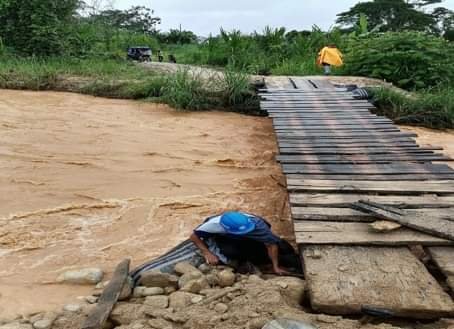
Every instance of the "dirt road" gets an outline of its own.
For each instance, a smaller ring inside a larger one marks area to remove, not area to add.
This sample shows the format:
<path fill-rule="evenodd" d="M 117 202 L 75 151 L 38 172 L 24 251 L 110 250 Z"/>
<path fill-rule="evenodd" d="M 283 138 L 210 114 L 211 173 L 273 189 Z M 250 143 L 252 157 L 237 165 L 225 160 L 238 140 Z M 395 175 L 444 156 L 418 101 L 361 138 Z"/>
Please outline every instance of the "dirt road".
<path fill-rule="evenodd" d="M 278 183 L 282 179 L 279 167 L 274 160 L 276 148 L 271 122 L 267 119 L 220 112 L 188 113 L 177 112 L 166 106 L 137 102 L 103 99 L 67 93 L 0 91 L 0 237 L 0 317 L 57 308 L 76 297 L 87 294 L 91 289 L 50 284 L 63 270 L 98 265 L 108 272 L 125 256 L 131 256 L 135 265 L 158 255 L 187 237 L 193 227 L 208 215 L 228 209 L 243 209 L 268 217 L 282 236 L 291 237 L 285 190 Z"/>

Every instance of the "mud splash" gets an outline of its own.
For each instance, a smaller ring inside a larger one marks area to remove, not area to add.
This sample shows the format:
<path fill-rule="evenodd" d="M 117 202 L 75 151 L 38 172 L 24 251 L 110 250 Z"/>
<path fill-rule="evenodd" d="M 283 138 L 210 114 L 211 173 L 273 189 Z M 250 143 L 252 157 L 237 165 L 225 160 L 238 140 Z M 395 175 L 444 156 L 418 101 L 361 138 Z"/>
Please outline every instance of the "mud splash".
<path fill-rule="evenodd" d="M 74 268 L 99 266 L 109 273 L 120 259 L 131 256 L 135 265 L 160 254 L 187 237 L 193 227 L 208 215 L 228 209 L 242 209 L 260 214 L 270 219 L 279 233 L 285 237 L 292 237 L 286 193 L 282 185 L 283 179 L 279 166 L 275 162 L 276 144 L 271 123 L 268 119 L 221 112 L 189 113 L 177 112 L 166 106 L 137 102 L 104 99 L 65 93 L 42 92 L 0 91 L 0 214 L 0 317 L 55 309 L 81 295 L 86 295 L 92 289 L 51 284 L 60 272 Z"/>

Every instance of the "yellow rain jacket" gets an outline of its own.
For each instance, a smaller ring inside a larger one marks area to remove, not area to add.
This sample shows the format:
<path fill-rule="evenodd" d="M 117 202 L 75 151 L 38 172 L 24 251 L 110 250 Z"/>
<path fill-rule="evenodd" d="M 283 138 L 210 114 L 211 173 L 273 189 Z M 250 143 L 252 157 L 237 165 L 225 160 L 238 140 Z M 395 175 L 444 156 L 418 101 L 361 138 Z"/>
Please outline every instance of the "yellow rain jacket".
<path fill-rule="evenodd" d="M 338 67 L 343 65 L 343 55 L 337 48 L 325 47 L 320 51 L 320 52 L 318 56 L 317 63 L 320 67 L 321 66 L 325 63 L 334 66 Z"/>

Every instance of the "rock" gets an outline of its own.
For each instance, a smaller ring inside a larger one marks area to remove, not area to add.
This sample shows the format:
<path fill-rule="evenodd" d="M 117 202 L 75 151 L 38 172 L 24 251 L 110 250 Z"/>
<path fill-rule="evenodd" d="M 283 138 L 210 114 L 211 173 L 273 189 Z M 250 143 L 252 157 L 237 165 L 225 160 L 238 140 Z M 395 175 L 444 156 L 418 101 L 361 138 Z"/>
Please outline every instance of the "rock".
<path fill-rule="evenodd" d="M 234 273 L 232 271 L 228 270 L 223 270 L 217 274 L 217 276 L 219 281 L 219 285 L 222 287 L 228 287 L 232 286 L 235 282 L 236 277 Z"/>
<path fill-rule="evenodd" d="M 317 321 L 321 323 L 326 323 L 330 324 L 335 323 L 341 320 L 342 318 L 340 317 L 330 316 L 322 314 L 316 316 L 316 321 Z"/>
<path fill-rule="evenodd" d="M 64 311 L 72 313 L 80 313 L 82 309 L 81 305 L 77 304 L 68 304 L 63 307 L 63 309 Z"/>
<path fill-rule="evenodd" d="M 209 274 L 205 277 L 210 286 L 214 287 L 219 285 L 219 279 L 217 275 L 215 274 Z"/>
<path fill-rule="evenodd" d="M 86 296 L 85 298 L 86 302 L 90 304 L 94 304 L 97 303 L 98 299 L 98 297 L 94 296 Z"/>
<path fill-rule="evenodd" d="M 178 285 L 180 289 L 184 287 L 187 283 L 191 281 L 200 279 L 204 277 L 202 273 L 201 272 L 197 270 L 196 272 L 189 272 L 183 275 L 179 278 Z"/>
<path fill-rule="evenodd" d="M 181 262 L 177 264 L 176 264 L 174 269 L 176 273 L 182 275 L 193 272 L 200 272 L 201 274 L 201 271 L 188 262 L 187 261 L 185 262 Z"/>
<path fill-rule="evenodd" d="M 385 233 L 394 231 L 401 228 L 402 227 L 400 224 L 389 221 L 376 221 L 376 222 L 369 224 L 369 228 L 373 231 L 379 233 Z"/>
<path fill-rule="evenodd" d="M 118 303 L 113 310 L 110 316 L 110 318 L 114 323 L 118 323 L 122 325 L 129 325 L 137 320 L 145 317 L 145 310 L 144 306 L 139 304 L 123 303 Z"/>
<path fill-rule="evenodd" d="M 62 274 L 57 278 L 57 282 L 61 283 L 76 284 L 81 284 L 79 285 L 88 284 L 93 284 L 95 285 L 102 281 L 104 273 L 101 269 L 97 268 L 87 268 L 85 269 L 69 271 Z"/>
<path fill-rule="evenodd" d="M 178 282 L 179 278 L 177 276 L 165 273 L 163 273 L 156 271 L 152 271 L 144 274 L 140 280 L 139 285 L 147 287 L 158 287 L 162 288 L 171 287 L 177 288 L 178 286 Z"/>
<path fill-rule="evenodd" d="M 279 287 L 280 287 L 280 291 L 283 296 L 288 303 L 292 306 L 297 306 L 301 305 L 304 299 L 305 291 L 306 286 L 304 281 L 298 278 L 290 277 L 277 277 L 267 281 Z"/>
<path fill-rule="evenodd" d="M 203 274 L 208 274 L 212 271 L 212 267 L 209 265 L 205 263 L 201 264 L 198 268 Z"/>
<path fill-rule="evenodd" d="M 219 303 L 215 305 L 214 310 L 219 314 L 223 314 L 227 312 L 229 308 L 226 304 L 222 303 Z"/>
<path fill-rule="evenodd" d="M 161 295 L 165 294 L 165 290 L 163 288 L 157 287 L 153 287 L 149 288 L 145 287 L 136 287 L 133 292 L 133 297 L 135 298 L 139 298 L 151 296 Z"/>
<path fill-rule="evenodd" d="M 204 299 L 203 296 L 197 295 L 191 299 L 191 302 L 194 304 L 196 304 L 200 302 Z"/>
<path fill-rule="evenodd" d="M 201 279 L 195 280 L 190 281 L 185 284 L 181 289 L 181 291 L 190 292 L 190 293 L 199 294 L 201 290 L 206 289 L 208 289 L 210 286 L 206 278 L 202 277 Z"/>
<path fill-rule="evenodd" d="M 151 328 L 156 329 L 173 329 L 173 325 L 169 322 L 167 320 L 161 319 L 153 319 L 148 321 L 148 324 Z"/>
<path fill-rule="evenodd" d="M 163 318 L 174 323 L 182 324 L 186 323 L 189 319 L 189 315 L 180 313 L 166 313 L 168 314 L 164 314 Z"/>
<path fill-rule="evenodd" d="M 261 329 L 265 326 L 268 321 L 266 319 L 262 318 L 255 318 L 248 322 L 246 326 L 247 329 Z"/>
<path fill-rule="evenodd" d="M 159 296 L 152 296 L 146 297 L 144 304 L 145 305 L 153 307 L 157 309 L 164 309 L 168 307 L 169 305 L 169 298 L 170 297 L 161 295 Z"/>
<path fill-rule="evenodd" d="M 33 323 L 33 328 L 36 329 L 47 329 L 51 328 L 51 327 L 53 323 L 54 322 L 49 319 L 44 319 L 37 321 Z"/>
<path fill-rule="evenodd" d="M 203 298 L 202 296 L 186 292 L 178 291 L 173 293 L 169 296 L 169 301 L 170 307 L 171 307 L 178 310 L 186 307 L 194 303 L 192 300 L 198 298 L 202 297 Z"/>
<path fill-rule="evenodd" d="M 31 324 L 16 322 L 11 322 L 13 323 L 8 323 L 0 326 L 0 329 L 33 329 L 33 328 Z"/>
<path fill-rule="evenodd" d="M 164 289 L 165 294 L 169 295 L 178 290 L 174 287 L 167 287 L 165 288 Z"/>
<path fill-rule="evenodd" d="M 264 281 L 260 276 L 256 275 L 253 275 L 249 276 L 249 277 L 247 282 L 250 283 L 255 283 L 259 284 L 264 283 Z"/>

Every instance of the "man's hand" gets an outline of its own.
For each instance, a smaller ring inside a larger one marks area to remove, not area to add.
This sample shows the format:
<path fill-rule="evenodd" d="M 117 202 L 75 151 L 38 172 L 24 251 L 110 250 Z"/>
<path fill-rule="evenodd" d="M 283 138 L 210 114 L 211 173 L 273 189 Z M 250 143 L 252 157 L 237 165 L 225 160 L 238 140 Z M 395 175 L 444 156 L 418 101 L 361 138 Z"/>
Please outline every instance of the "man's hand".
<path fill-rule="evenodd" d="M 218 265 L 220 261 L 218 257 L 209 251 L 205 252 L 204 251 L 204 255 L 206 262 L 210 265 Z"/>

